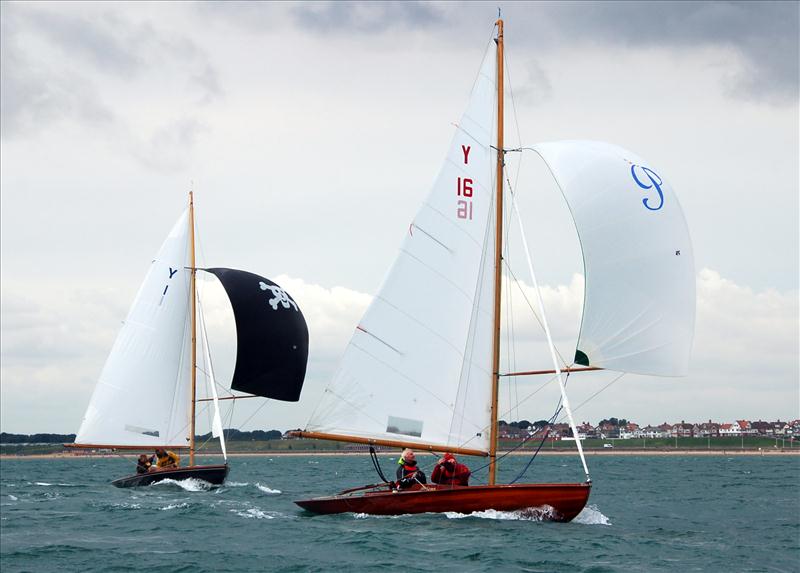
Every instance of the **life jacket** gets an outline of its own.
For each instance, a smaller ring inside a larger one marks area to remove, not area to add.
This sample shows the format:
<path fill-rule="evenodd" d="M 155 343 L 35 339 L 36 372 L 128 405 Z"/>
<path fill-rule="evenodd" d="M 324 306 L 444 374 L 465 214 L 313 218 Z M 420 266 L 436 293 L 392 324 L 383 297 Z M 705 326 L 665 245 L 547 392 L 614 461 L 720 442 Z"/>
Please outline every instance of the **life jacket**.
<path fill-rule="evenodd" d="M 413 473 L 419 470 L 419 469 L 416 463 L 413 465 L 409 465 L 405 462 L 403 460 L 402 466 L 404 471 L 404 475 Z"/>
<path fill-rule="evenodd" d="M 165 467 L 173 462 L 177 467 L 180 462 L 179 456 L 174 453 L 170 451 L 166 451 L 164 456 L 157 456 L 157 467 Z"/>

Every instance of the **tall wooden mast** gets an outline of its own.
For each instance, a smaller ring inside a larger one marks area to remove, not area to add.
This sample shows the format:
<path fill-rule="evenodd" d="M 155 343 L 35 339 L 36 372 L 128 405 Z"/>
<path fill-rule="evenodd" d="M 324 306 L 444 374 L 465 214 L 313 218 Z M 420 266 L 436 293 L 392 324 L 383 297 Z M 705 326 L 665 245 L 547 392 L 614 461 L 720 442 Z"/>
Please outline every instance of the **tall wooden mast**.
<path fill-rule="evenodd" d="M 196 272 L 195 249 L 194 217 L 193 194 L 190 190 L 189 197 L 189 215 L 190 237 L 190 286 L 191 308 L 191 406 L 190 429 L 190 454 L 189 465 L 194 466 L 195 448 L 195 427 L 196 393 L 196 365 L 197 359 L 196 336 Z"/>
<path fill-rule="evenodd" d="M 496 226 L 495 249 L 494 304 L 492 373 L 492 391 L 490 425 L 489 474 L 488 484 L 494 486 L 496 475 L 496 455 L 498 436 L 498 397 L 499 377 L 500 341 L 501 293 L 502 259 L 503 194 L 503 166 L 504 162 L 503 139 L 504 114 L 503 105 L 503 89 L 504 83 L 503 64 L 504 58 L 503 21 L 500 17 L 496 22 L 497 28 L 497 53 L 497 132 L 496 155 Z"/>

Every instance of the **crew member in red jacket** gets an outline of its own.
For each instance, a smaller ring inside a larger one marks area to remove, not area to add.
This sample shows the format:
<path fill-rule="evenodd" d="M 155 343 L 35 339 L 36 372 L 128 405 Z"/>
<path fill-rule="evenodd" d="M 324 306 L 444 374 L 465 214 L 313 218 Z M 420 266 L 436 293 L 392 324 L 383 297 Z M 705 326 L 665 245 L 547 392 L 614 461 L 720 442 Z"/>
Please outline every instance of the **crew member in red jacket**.
<path fill-rule="evenodd" d="M 433 470 L 431 477 L 431 482 L 441 485 L 452 485 L 467 486 L 471 472 L 467 466 L 457 462 L 456 458 L 450 453 L 446 453 L 437 463 Z"/>

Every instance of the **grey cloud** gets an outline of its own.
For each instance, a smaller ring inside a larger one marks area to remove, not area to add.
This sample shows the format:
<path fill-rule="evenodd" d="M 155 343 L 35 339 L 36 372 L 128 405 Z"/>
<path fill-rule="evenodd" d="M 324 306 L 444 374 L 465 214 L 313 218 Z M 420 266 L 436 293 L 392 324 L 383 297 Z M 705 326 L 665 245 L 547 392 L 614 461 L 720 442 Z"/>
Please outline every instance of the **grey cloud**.
<path fill-rule="evenodd" d="M 305 3 L 297 5 L 291 11 L 297 25 L 301 28 L 319 32 L 350 34 L 355 32 L 364 33 L 380 33 L 396 27 L 406 28 L 427 27 L 441 21 L 441 14 L 434 5 L 421 2 L 335 2 Z"/>
<path fill-rule="evenodd" d="M 159 128 L 146 140 L 133 140 L 130 144 L 132 154 L 143 164 L 149 168 L 163 172 L 169 172 L 182 167 L 187 164 L 199 136 L 207 128 L 196 119 L 188 117 L 174 121 Z"/>
<path fill-rule="evenodd" d="M 130 42 L 130 30 L 124 21 L 110 14 L 103 15 L 96 19 L 72 16 L 65 12 L 58 13 L 36 10 L 23 12 L 26 20 L 38 31 L 71 57 L 78 57 L 90 62 L 95 67 L 107 73 L 125 75 L 139 71 L 143 63 L 140 55 L 135 52 L 135 45 Z"/>
<path fill-rule="evenodd" d="M 66 117 L 75 117 L 84 122 L 95 125 L 114 123 L 114 114 L 100 100 L 91 83 L 84 78 L 68 72 L 53 70 L 32 60 L 18 44 L 16 37 L 19 23 L 13 11 L 9 11 L 4 4 L 0 38 L 0 120 L 2 137 L 6 138 L 35 132 Z"/>
<path fill-rule="evenodd" d="M 516 101 L 522 104 L 533 105 L 537 105 L 549 100 L 552 95 L 552 86 L 548 76 L 537 60 L 530 60 L 525 64 L 521 78 L 510 78 L 517 84 L 517 88 L 512 91 Z"/>
<path fill-rule="evenodd" d="M 207 104 L 221 97 L 224 93 L 217 73 L 205 53 L 190 40 L 177 35 L 160 33 L 150 22 L 134 23 L 114 14 L 89 11 L 89 15 L 76 15 L 74 10 L 57 11 L 3 2 L 2 7 L 2 31 L 0 51 L 2 77 L 0 111 L 3 138 L 18 137 L 41 131 L 64 119 L 71 119 L 90 127 L 110 127 L 119 132 L 127 129 L 113 111 L 112 104 L 88 77 L 111 77 L 133 83 L 149 72 L 153 64 L 164 65 L 175 64 L 179 73 L 185 75 L 188 87 L 199 94 L 198 104 Z M 116 140 L 120 139 L 118 134 L 110 136 Z"/>
<path fill-rule="evenodd" d="M 255 33 L 260 33 L 288 23 L 303 31 L 333 35 L 366 34 L 379 34 L 395 28 L 424 28 L 442 21 L 443 10 L 435 4 L 413 1 L 366 2 L 322 1 L 285 4 L 262 2 L 206 2 L 196 5 L 202 13 Z"/>
<path fill-rule="evenodd" d="M 799 88 L 798 35 L 800 4 L 793 2 L 604 2 L 510 2 L 503 6 L 509 30 L 516 42 L 542 53 L 558 48 L 578 46 L 584 49 L 606 46 L 683 49 L 687 51 L 710 47 L 728 48 L 741 57 L 741 71 L 723 80 L 729 96 L 783 105 L 797 102 Z M 201 11 L 255 33 L 281 26 L 292 26 L 301 31 L 328 35 L 379 34 L 402 30 L 423 30 L 437 35 L 450 43 L 462 44 L 488 28 L 496 14 L 497 4 L 486 2 L 436 3 L 408 2 L 321 2 L 290 4 L 255 2 L 229 2 L 225 3 L 199 3 Z M 546 76 L 537 72 L 531 72 L 533 82 L 546 83 Z"/>
<path fill-rule="evenodd" d="M 286 11 L 285 5 L 271 2 L 256 2 L 248 0 L 244 1 L 214 2 L 199 2 L 192 5 L 201 18 L 206 18 L 227 23 L 244 30 L 254 33 L 261 34 L 276 27 L 282 20 Z"/>
<path fill-rule="evenodd" d="M 739 54 L 743 61 L 740 73 L 726 80 L 729 95 L 779 104 L 791 104 L 797 101 L 799 80 L 799 41 L 800 4 L 792 2 L 566 2 L 562 3 L 514 5 L 508 10 L 513 15 L 515 28 L 525 30 L 525 42 L 548 48 L 553 45 L 586 44 L 615 45 L 631 47 L 693 49 L 705 47 L 720 47 L 730 49 Z"/>
<path fill-rule="evenodd" d="M 190 83 L 198 87 L 200 94 L 200 103 L 206 104 L 211 102 L 216 99 L 221 98 L 223 94 L 223 90 L 221 86 L 217 72 L 210 64 L 206 63 L 201 70 L 191 76 Z"/>

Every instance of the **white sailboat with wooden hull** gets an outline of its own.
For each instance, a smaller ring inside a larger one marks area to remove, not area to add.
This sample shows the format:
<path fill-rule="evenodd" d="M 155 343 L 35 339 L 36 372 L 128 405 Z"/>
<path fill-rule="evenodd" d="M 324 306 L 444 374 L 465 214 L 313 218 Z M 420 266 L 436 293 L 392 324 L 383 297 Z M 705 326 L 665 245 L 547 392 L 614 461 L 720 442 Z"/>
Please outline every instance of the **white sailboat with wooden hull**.
<path fill-rule="evenodd" d="M 504 206 L 504 144 L 503 75 L 504 51 L 503 20 L 496 22 L 496 53 L 486 55 L 438 178 L 409 229 L 393 267 L 358 326 L 332 380 L 305 429 L 296 436 L 488 457 L 488 484 L 477 486 L 418 485 L 411 490 L 398 490 L 392 482 L 350 489 L 336 495 L 296 501 L 299 506 L 316 513 L 356 512 L 374 514 L 533 509 L 551 520 L 570 521 L 581 511 L 590 496 L 591 480 L 579 439 L 575 441 L 587 480 L 583 483 L 549 484 L 497 484 L 498 388 L 501 377 L 520 374 L 500 371 L 500 344 L 504 222 L 517 210 L 513 197 Z M 686 372 L 694 319 L 694 276 L 691 246 L 685 221 L 672 189 L 650 164 L 623 149 L 608 144 L 576 141 L 541 144 L 531 149 L 545 161 L 570 208 L 583 248 L 586 280 L 585 305 L 575 364 L 561 364 L 554 348 L 532 265 L 529 270 L 539 297 L 539 316 L 553 365 L 535 373 L 555 375 L 559 383 L 562 403 L 574 436 L 578 434 L 564 387 L 563 373 L 603 369 L 671 376 Z"/>
<path fill-rule="evenodd" d="M 303 384 L 308 356 L 308 329 L 297 303 L 279 286 L 268 279 L 245 271 L 222 268 L 197 269 L 195 264 L 194 243 L 194 207 L 191 192 L 189 207 L 179 218 L 153 261 L 106 362 L 74 443 L 65 446 L 86 449 L 110 449 L 118 451 L 189 450 L 189 465 L 126 476 L 111 483 L 119 488 L 146 485 L 167 479 L 179 480 L 193 478 L 217 485 L 223 483 L 229 470 L 215 379 L 196 287 L 196 272 L 201 270 L 216 276 L 224 288 L 232 307 L 236 324 L 237 342 L 236 364 L 230 389 L 248 393 L 221 399 L 261 396 L 286 401 L 298 401 Z M 213 408 L 212 435 L 219 438 L 225 463 L 218 465 L 195 465 L 197 402 L 210 402 Z M 202 367 L 211 396 L 197 399 L 198 331 L 204 352 Z"/>

